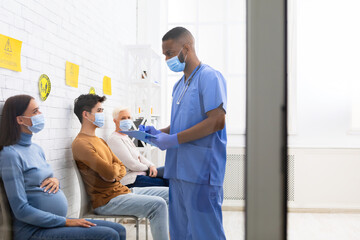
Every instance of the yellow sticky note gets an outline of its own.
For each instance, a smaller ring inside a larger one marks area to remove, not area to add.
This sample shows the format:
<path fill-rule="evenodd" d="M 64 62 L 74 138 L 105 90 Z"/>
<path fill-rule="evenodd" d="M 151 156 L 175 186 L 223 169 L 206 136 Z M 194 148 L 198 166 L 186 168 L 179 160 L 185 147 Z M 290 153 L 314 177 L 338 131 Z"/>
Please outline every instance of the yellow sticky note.
<path fill-rule="evenodd" d="M 79 65 L 77 65 L 73 63 L 66 61 L 66 84 L 69 86 L 76 88 L 78 88 L 78 83 L 79 69 Z"/>
<path fill-rule="evenodd" d="M 111 82 L 111 78 L 106 76 L 104 76 L 103 81 L 103 93 L 107 95 L 112 95 Z"/>
<path fill-rule="evenodd" d="M 21 72 L 21 53 L 22 41 L 17 40 L 4 35 L 0 35 L 0 67 L 5 68 L 16 71 Z"/>

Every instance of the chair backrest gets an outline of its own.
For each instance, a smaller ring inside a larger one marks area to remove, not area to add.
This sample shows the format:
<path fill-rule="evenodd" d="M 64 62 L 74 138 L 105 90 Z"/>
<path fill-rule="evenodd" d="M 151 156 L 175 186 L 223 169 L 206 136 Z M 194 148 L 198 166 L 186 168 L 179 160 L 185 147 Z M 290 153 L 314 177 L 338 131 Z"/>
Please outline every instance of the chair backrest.
<path fill-rule="evenodd" d="M 2 179 L 0 177 L 0 209 L 2 217 L 2 219 L 0 231 L 0 239 L 3 240 L 11 240 L 13 235 L 12 228 L 12 215 L 10 206 L 7 197 L 3 183 Z"/>
<path fill-rule="evenodd" d="M 89 197 L 86 191 L 85 185 L 82 179 L 81 173 L 80 172 L 78 168 L 75 159 L 73 162 L 75 172 L 77 176 L 80 189 L 80 210 L 79 217 L 81 218 L 88 213 L 89 213 L 92 211 L 90 198 Z"/>

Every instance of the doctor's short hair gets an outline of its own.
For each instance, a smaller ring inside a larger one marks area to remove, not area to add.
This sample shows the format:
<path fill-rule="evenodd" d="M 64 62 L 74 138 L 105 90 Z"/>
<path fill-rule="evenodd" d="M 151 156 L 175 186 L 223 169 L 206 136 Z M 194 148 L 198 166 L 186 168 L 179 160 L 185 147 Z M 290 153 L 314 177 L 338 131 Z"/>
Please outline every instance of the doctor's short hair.
<path fill-rule="evenodd" d="M 78 118 L 81 124 L 82 122 L 82 115 L 83 111 L 91 112 L 91 109 L 94 108 L 95 105 L 100 102 L 101 103 L 105 101 L 107 97 L 103 96 L 101 97 L 95 94 L 83 94 L 74 100 L 74 112 Z"/>
<path fill-rule="evenodd" d="M 123 106 L 119 107 L 118 107 L 114 109 L 112 115 L 113 113 L 113 119 L 117 119 L 120 112 L 125 110 L 129 110 L 129 107 Z"/>
<path fill-rule="evenodd" d="M 182 37 L 185 36 L 190 36 L 192 39 L 193 37 L 190 31 L 183 27 L 176 27 L 170 30 L 163 36 L 162 40 L 163 42 L 171 39 L 178 40 Z"/>

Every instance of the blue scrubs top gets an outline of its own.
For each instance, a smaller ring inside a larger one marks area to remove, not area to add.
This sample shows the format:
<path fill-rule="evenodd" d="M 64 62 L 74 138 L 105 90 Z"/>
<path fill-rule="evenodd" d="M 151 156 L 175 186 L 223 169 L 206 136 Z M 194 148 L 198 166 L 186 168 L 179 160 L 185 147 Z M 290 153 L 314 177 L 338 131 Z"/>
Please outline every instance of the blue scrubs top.
<path fill-rule="evenodd" d="M 221 130 L 197 140 L 181 144 L 176 148 L 167 149 L 166 157 L 164 177 L 178 179 L 200 184 L 208 184 L 222 187 L 224 179 L 226 160 L 226 146 L 227 140 L 226 126 Z M 170 129 L 170 134 L 178 133 L 192 127 L 207 118 L 206 112 L 218 108 L 221 104 L 226 113 L 227 99 L 226 81 L 220 72 L 205 64 L 202 64 L 196 73 L 197 67 L 192 73 L 189 78 L 194 75 L 187 90 L 181 99 L 182 93 L 188 82 L 184 82 L 185 75 L 174 85 L 172 96 L 173 98 L 172 105 Z M 180 100 L 179 104 L 176 103 Z"/>

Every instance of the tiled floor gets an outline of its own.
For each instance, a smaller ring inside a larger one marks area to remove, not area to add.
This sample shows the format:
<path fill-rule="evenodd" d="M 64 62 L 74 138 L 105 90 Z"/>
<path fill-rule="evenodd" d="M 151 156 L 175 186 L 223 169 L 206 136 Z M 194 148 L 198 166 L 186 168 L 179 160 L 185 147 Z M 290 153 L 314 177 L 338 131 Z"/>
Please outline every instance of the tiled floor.
<path fill-rule="evenodd" d="M 319 213 L 289 213 L 288 218 L 289 222 L 288 227 L 288 240 L 360 240 L 360 214 L 343 214 L 335 213 L 331 214 Z M 224 226 L 227 240 L 239 240 L 244 239 L 244 212 L 236 211 L 223 211 L 224 221 Z M 127 229 L 127 240 L 135 240 L 135 229 L 133 224 L 124 224 Z M 140 231 L 140 240 L 145 240 L 145 228 L 144 224 L 141 224 Z M 149 227 L 149 240 L 153 240 L 152 239 Z"/>
<path fill-rule="evenodd" d="M 225 233 L 228 240 L 234 239 L 243 239 L 244 237 L 244 216 L 243 212 L 235 211 L 223 211 L 223 217 Z M 135 240 L 136 238 L 136 231 L 134 225 L 135 224 L 122 224 L 126 227 L 127 231 L 127 240 Z M 140 234 L 139 240 L 145 240 L 145 225 L 141 223 L 139 232 Z M 148 229 L 148 234 L 149 240 L 154 240 L 151 236 L 150 227 Z"/>

